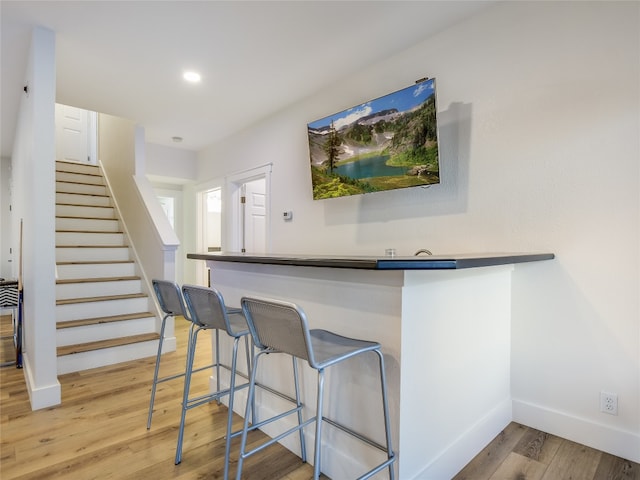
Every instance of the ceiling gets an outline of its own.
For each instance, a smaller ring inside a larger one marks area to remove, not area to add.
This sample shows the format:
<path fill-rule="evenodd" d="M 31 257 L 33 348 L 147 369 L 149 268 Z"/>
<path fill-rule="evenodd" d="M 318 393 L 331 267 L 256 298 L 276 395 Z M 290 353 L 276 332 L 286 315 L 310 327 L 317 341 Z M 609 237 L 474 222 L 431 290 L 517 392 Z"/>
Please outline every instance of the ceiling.
<path fill-rule="evenodd" d="M 424 39 L 489 7 L 494 1 L 81 1 L 19 1 L 1 0 L 0 4 L 1 24 L 1 155 L 11 156 L 16 117 L 22 92 L 31 29 L 35 26 L 44 26 L 56 32 L 56 102 L 131 119 L 144 127 L 148 142 L 197 151 L 379 60 L 399 52 Z M 200 84 L 188 84 L 182 78 L 183 70 L 195 69 L 203 76 Z M 171 142 L 174 136 L 183 137 L 182 143 Z"/>

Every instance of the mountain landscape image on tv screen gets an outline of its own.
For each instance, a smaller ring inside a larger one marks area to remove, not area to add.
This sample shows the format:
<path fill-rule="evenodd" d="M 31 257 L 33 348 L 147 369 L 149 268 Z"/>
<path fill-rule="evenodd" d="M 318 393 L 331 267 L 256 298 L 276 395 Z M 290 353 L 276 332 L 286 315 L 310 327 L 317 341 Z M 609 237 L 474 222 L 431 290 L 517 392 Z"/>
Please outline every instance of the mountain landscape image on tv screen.
<path fill-rule="evenodd" d="M 419 186 L 425 186 L 439 183 L 439 162 L 436 111 L 435 79 L 427 79 L 412 86 L 307 124 L 314 200 Z"/>

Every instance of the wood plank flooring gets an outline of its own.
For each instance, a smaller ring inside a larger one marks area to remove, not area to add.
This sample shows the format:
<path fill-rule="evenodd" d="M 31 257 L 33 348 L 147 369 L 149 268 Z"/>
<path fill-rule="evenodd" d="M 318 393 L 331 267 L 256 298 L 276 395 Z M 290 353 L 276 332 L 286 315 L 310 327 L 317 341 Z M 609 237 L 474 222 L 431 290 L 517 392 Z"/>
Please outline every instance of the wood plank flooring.
<path fill-rule="evenodd" d="M 453 480 L 640 480 L 640 465 L 559 437 L 512 422 L 460 472 L 455 476 Z"/>
<path fill-rule="evenodd" d="M 223 470 L 225 407 L 212 403 L 188 411 L 182 464 L 173 465 L 182 391 L 181 379 L 159 384 L 152 427 L 146 431 L 146 421 L 154 359 L 149 358 L 115 366 L 99 368 L 60 376 L 63 405 L 31 412 L 22 371 L 12 366 L 0 368 L 0 476 L 1 480 L 58 479 L 102 480 L 113 479 L 159 480 L 170 479 L 188 480 L 221 479 Z M 518 424 L 512 423 L 456 476 L 454 480 L 640 480 L 639 465 Z M 306 480 L 312 478 L 312 467 L 282 447 L 276 445 L 246 460 L 243 478 L 254 480 Z M 164 355 L 161 376 L 179 372 L 184 368 L 187 323 L 178 318 L 175 325 L 179 351 Z M 203 335 L 199 343 L 196 364 L 204 365 L 211 357 L 210 342 Z M 206 391 L 208 385 L 207 372 L 194 376 L 193 391 Z M 264 438 L 260 432 L 255 432 L 250 441 L 257 442 Z M 235 475 L 236 457 L 232 456 L 231 475 Z M 239 427 L 241 419 L 237 416 L 235 427 Z M 387 478 L 385 473 L 375 478 Z"/>
<path fill-rule="evenodd" d="M 146 429 L 147 414 L 155 357 L 129 363 L 72 373 L 60 376 L 63 405 L 36 411 L 31 411 L 22 371 L 12 366 L 0 368 L 0 476 L 2 480 L 87 479 L 162 479 L 198 480 L 222 478 L 225 443 L 226 407 L 213 403 L 200 406 L 187 412 L 182 464 L 175 466 L 174 461 L 182 393 L 182 378 L 163 383 L 158 386 L 151 430 Z M 313 477 L 312 467 L 281 446 L 275 445 L 251 457 L 245 463 L 243 478 L 259 480 L 307 480 Z M 164 354 L 160 376 L 166 376 L 183 371 L 185 361 L 187 322 L 179 318 L 176 322 L 177 352 Z M 210 364 L 211 350 L 209 336 L 201 333 L 198 345 L 196 365 Z M 192 393 L 207 392 L 209 372 L 203 371 L 193 376 Z M 260 431 L 249 436 L 251 446 L 265 438 Z M 238 457 L 232 457 L 231 474 L 235 477 L 235 463 Z M 236 416 L 234 428 L 240 429 L 242 419 Z M 232 445 L 236 450 L 240 441 L 237 437 Z"/>

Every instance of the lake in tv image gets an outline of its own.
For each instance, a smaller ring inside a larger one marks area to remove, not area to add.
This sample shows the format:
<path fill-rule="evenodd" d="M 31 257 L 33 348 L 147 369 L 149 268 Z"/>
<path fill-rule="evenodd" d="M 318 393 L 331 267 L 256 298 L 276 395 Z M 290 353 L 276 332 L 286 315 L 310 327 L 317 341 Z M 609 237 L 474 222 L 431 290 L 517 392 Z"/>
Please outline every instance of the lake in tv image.
<path fill-rule="evenodd" d="M 313 199 L 323 199 L 439 183 L 439 165 L 435 79 L 427 79 L 412 86 L 307 124 L 313 192 Z"/>

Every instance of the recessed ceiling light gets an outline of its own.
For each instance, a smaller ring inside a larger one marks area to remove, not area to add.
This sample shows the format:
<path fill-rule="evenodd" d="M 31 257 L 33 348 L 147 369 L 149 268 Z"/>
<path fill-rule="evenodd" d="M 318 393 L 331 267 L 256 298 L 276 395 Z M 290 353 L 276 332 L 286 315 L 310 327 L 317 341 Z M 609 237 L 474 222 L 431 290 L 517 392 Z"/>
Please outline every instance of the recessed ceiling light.
<path fill-rule="evenodd" d="M 196 72 L 192 71 L 188 71 L 183 74 L 183 78 L 187 81 L 192 83 L 196 83 L 200 82 L 201 78 L 201 75 Z"/>

